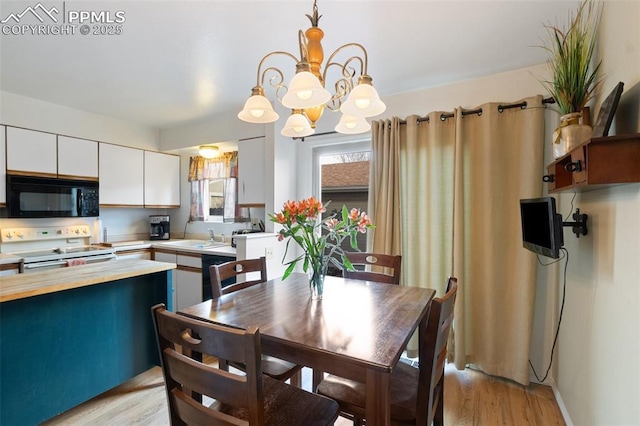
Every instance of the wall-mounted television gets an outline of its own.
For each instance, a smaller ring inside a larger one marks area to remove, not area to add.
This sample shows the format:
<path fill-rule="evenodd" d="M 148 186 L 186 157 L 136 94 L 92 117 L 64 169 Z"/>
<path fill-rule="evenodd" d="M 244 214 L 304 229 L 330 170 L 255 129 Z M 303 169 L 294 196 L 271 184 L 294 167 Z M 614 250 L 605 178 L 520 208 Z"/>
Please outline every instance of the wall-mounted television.
<path fill-rule="evenodd" d="M 541 255 L 555 259 L 559 258 L 560 248 L 564 245 L 563 232 L 563 220 L 561 215 L 557 213 L 555 198 L 551 197 L 543 197 L 545 198 L 525 199 L 521 199 L 520 203 L 523 247 Z"/>

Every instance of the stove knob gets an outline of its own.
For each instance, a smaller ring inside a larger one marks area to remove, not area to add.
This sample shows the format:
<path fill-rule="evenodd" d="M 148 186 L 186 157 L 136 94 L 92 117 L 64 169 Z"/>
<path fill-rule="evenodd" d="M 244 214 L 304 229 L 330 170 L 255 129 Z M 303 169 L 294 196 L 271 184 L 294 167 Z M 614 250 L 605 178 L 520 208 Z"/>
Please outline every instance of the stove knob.
<path fill-rule="evenodd" d="M 9 232 L 8 231 L 5 235 L 5 236 L 7 239 L 11 239 L 12 237 L 11 233 Z"/>

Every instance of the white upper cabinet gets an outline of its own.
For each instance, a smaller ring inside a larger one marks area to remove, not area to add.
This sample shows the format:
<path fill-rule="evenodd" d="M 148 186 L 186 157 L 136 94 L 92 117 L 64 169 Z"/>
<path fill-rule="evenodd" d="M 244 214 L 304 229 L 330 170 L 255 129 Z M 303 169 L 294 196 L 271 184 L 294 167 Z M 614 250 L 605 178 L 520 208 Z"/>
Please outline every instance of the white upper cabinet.
<path fill-rule="evenodd" d="M 93 178 L 98 179 L 98 142 L 63 136 L 58 136 L 58 173 L 59 177 L 76 178 Z"/>
<path fill-rule="evenodd" d="M 19 128 L 7 127 L 6 138 L 7 172 L 27 172 L 31 174 L 40 175 L 57 176 L 57 136 L 53 134 Z"/>
<path fill-rule="evenodd" d="M 100 205 L 109 207 L 144 207 L 144 151 L 139 149 L 101 143 L 99 143 L 99 171 L 100 193 Z"/>
<path fill-rule="evenodd" d="M 252 205 L 265 205 L 265 197 L 264 193 L 265 187 L 265 143 L 264 139 L 253 139 L 255 140 L 238 141 L 238 204 Z"/>
<path fill-rule="evenodd" d="M 180 156 L 148 151 L 144 151 L 144 201 L 145 207 L 180 207 Z"/>
<path fill-rule="evenodd" d="M 5 137 L 6 130 L 5 126 L 0 126 L 0 205 L 5 205 L 6 201 L 6 163 L 5 154 L 6 150 Z"/>

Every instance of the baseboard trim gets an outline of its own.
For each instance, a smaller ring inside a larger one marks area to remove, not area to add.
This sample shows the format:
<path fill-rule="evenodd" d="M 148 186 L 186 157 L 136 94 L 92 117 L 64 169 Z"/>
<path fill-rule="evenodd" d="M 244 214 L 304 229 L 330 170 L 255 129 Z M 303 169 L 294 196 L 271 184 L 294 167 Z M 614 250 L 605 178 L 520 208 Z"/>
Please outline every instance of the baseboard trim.
<path fill-rule="evenodd" d="M 559 391 L 554 381 L 551 381 L 551 386 L 553 393 L 566 425 L 569 426 L 573 426 L 573 423 Z"/>
<path fill-rule="evenodd" d="M 562 416 L 566 426 L 573 426 L 573 423 L 558 388 L 553 379 L 549 377 L 543 382 L 539 382 L 532 372 L 530 379 L 530 382 L 545 386 L 551 387 L 553 394 Z"/>

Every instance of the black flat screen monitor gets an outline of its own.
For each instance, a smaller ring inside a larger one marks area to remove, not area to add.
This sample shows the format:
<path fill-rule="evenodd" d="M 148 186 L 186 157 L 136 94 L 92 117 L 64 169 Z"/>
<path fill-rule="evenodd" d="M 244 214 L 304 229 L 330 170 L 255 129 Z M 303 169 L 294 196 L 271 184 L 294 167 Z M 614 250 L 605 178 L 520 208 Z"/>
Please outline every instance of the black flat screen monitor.
<path fill-rule="evenodd" d="M 563 223 L 562 216 L 556 212 L 556 207 L 555 198 L 551 197 L 543 197 L 545 198 L 525 199 L 520 200 L 522 232 L 523 247 L 538 254 L 555 259 L 559 258 L 560 248 L 564 245 L 563 236 Z"/>

